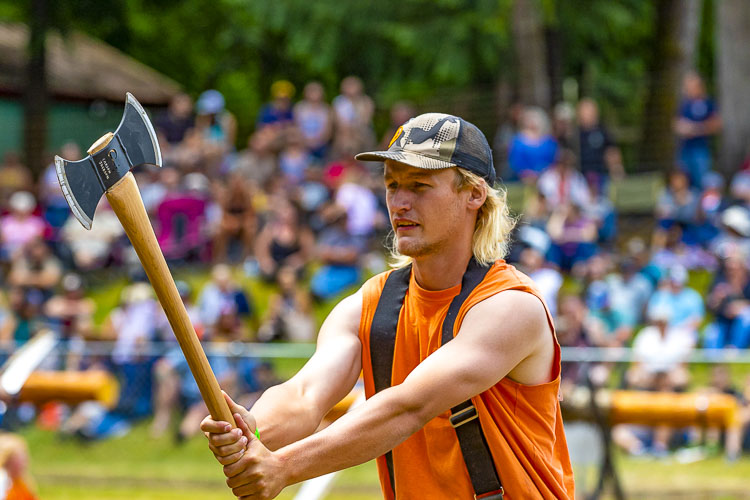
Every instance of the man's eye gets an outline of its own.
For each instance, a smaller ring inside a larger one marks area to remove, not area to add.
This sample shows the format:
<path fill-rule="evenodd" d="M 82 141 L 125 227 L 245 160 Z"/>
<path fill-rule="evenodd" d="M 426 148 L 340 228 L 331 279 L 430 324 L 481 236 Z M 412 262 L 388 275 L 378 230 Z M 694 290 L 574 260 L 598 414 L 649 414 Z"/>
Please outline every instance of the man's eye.
<path fill-rule="evenodd" d="M 418 188 L 422 189 L 430 186 L 429 185 L 424 183 L 422 183 L 418 182 L 413 185 L 417 188 Z"/>
<path fill-rule="evenodd" d="M 391 191 L 396 189 L 398 187 L 396 183 L 388 183 L 387 185 L 386 183 L 386 188 Z"/>

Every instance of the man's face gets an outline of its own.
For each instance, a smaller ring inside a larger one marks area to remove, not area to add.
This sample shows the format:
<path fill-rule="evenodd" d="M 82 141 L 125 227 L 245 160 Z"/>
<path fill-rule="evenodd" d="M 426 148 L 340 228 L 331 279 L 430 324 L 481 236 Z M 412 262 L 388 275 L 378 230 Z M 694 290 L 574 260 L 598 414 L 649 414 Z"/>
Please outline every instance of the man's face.
<path fill-rule="evenodd" d="M 471 190 L 456 191 L 455 183 L 456 175 L 452 168 L 433 170 L 417 168 L 387 160 L 384 177 L 386 189 L 386 198 L 392 227 L 396 236 L 396 248 L 400 254 L 415 258 L 434 254 L 445 248 L 456 239 L 458 229 L 471 222 L 468 201 L 471 195 Z"/>

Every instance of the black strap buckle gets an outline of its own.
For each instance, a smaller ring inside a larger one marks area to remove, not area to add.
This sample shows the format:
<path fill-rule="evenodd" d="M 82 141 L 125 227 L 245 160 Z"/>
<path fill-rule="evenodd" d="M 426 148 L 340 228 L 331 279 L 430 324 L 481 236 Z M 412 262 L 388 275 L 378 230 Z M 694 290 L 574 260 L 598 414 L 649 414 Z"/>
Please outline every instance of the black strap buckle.
<path fill-rule="evenodd" d="M 474 405 L 472 405 L 450 416 L 450 422 L 454 429 L 479 417 L 476 409 Z"/>
<path fill-rule="evenodd" d="M 492 493 L 488 495 L 479 496 L 475 494 L 474 497 L 475 500 L 503 500 L 504 496 L 504 488 L 501 486 L 499 490 Z"/>

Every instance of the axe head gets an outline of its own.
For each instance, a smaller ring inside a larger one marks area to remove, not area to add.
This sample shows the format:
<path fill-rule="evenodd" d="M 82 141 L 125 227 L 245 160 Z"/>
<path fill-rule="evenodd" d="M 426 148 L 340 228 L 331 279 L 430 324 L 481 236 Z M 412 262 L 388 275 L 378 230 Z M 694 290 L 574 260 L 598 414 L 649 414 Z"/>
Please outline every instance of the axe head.
<path fill-rule="evenodd" d="M 87 158 L 77 161 L 68 161 L 56 155 L 55 160 L 57 175 L 64 195 L 74 215 L 86 229 L 91 229 L 96 207 L 102 195 L 115 184 L 134 167 L 145 164 L 161 167 L 162 163 L 161 153 L 154 129 L 144 109 L 131 93 L 127 93 L 124 114 L 114 134 L 109 133 L 101 138 L 89 149 Z"/>

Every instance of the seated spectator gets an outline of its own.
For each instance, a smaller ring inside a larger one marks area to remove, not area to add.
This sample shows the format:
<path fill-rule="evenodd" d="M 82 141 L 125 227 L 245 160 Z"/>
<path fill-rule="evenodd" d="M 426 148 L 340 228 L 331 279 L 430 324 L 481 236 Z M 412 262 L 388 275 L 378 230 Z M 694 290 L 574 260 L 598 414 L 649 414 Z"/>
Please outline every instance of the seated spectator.
<path fill-rule="evenodd" d="M 67 220 L 61 232 L 62 241 L 70 251 L 73 266 L 80 270 L 88 270 L 100 268 L 112 260 L 116 242 L 125 235 L 121 224 L 109 205 L 105 197 L 102 197 L 97 208 L 95 220 L 90 230 L 85 229 L 78 220 L 72 217 Z"/>
<path fill-rule="evenodd" d="M 711 137 L 717 134 L 721 127 L 721 121 L 714 102 L 707 94 L 702 78 L 696 72 L 690 72 L 684 77 L 682 100 L 679 107 L 679 113 L 674 125 L 675 131 L 680 141 L 679 148 L 680 162 L 688 175 L 692 186 L 701 187 L 703 176 L 711 169 L 712 158 L 710 144 Z"/>
<path fill-rule="evenodd" d="M 319 161 L 325 158 L 332 135 L 333 125 L 332 109 L 325 101 L 325 90 L 319 82 L 312 81 L 305 85 L 303 92 L 303 100 L 295 105 L 293 111 L 295 124 L 303 136 L 305 145 L 312 157 Z"/>
<path fill-rule="evenodd" d="M 235 161 L 231 173 L 250 182 L 254 182 L 258 186 L 264 186 L 276 171 L 277 167 L 277 160 L 273 148 L 273 142 L 276 136 L 275 132 L 270 128 L 261 128 L 251 135 L 248 140 L 248 148 L 239 153 Z"/>
<path fill-rule="evenodd" d="M 523 180 L 529 182 L 535 181 L 544 170 L 554 163 L 557 153 L 557 144 L 550 134 L 549 118 L 541 108 L 532 107 L 524 109 L 520 122 L 520 129 L 511 142 L 509 153 L 509 163 L 513 178 L 507 180 Z"/>
<path fill-rule="evenodd" d="M 750 275 L 744 254 L 734 253 L 724 260 L 722 268 L 716 277 L 707 297 L 706 302 L 709 309 L 714 314 L 714 322 L 705 328 L 703 344 L 705 348 L 716 349 L 731 347 L 743 349 L 750 347 Z"/>
<path fill-rule="evenodd" d="M 295 93 L 295 88 L 293 84 L 286 80 L 278 80 L 273 83 L 270 88 L 271 98 L 270 102 L 262 106 L 255 126 L 259 129 L 269 126 L 273 126 L 275 128 L 284 127 L 292 123 L 294 120 L 292 105 L 292 99 Z"/>
<path fill-rule="evenodd" d="M 212 335 L 222 311 L 228 309 L 233 309 L 243 319 L 251 318 L 254 312 L 250 298 L 246 292 L 234 282 L 230 269 L 227 265 L 219 264 L 212 269 L 212 280 L 203 288 L 198 300 L 198 307 L 201 320 L 209 335 Z"/>
<path fill-rule="evenodd" d="M 295 271 L 291 268 L 282 267 L 277 274 L 277 283 L 279 287 L 279 292 L 271 296 L 266 317 L 258 332 L 258 340 L 263 342 L 276 341 L 293 341 L 310 342 L 314 340 L 314 320 L 312 316 L 312 308 L 309 294 L 298 283 Z"/>
<path fill-rule="evenodd" d="M 210 183 L 206 177 L 199 173 L 191 173 L 186 175 L 181 186 L 177 189 L 168 191 L 157 208 L 156 213 L 158 222 L 157 239 L 166 259 L 184 259 L 193 260 L 203 254 L 208 242 L 206 215 L 209 201 Z"/>
<path fill-rule="evenodd" d="M 269 281 L 275 281 L 279 270 L 283 267 L 290 268 L 299 276 L 304 270 L 311 258 L 315 243 L 314 236 L 309 228 L 301 223 L 299 211 L 289 200 L 278 203 L 272 210 L 268 220 L 259 234 L 255 246 L 255 254 L 261 275 L 265 279 Z"/>
<path fill-rule="evenodd" d="M 360 270 L 359 257 L 364 249 L 364 243 L 361 238 L 351 235 L 347 229 L 348 224 L 346 211 L 343 207 L 333 204 L 326 208 L 323 214 L 323 218 L 327 225 L 318 238 L 316 254 L 322 265 L 312 277 L 310 287 L 314 297 L 318 300 L 329 300 L 358 282 L 360 278 Z"/>
<path fill-rule="evenodd" d="M 605 282 L 601 281 L 594 281 L 587 288 L 585 297 L 587 309 L 586 326 L 590 342 L 597 347 L 623 347 L 630 339 L 634 329 L 624 321 L 619 311 L 612 309 L 612 298 Z"/>
<path fill-rule="evenodd" d="M 19 191 L 12 194 L 8 202 L 10 213 L 0 218 L 0 260 L 8 261 L 27 244 L 33 240 L 44 237 L 46 227 L 42 218 L 35 215 L 36 201 L 31 193 L 24 191 Z"/>
<path fill-rule="evenodd" d="M 203 92 L 196 103 L 197 113 L 195 125 L 196 138 L 201 145 L 202 156 L 205 163 L 205 173 L 213 175 L 219 172 L 222 168 L 225 155 L 234 149 L 236 138 L 236 130 L 237 126 L 236 119 L 233 114 L 226 110 L 224 96 L 217 90 L 211 89 Z"/>
<path fill-rule="evenodd" d="M 582 207 L 587 207 L 591 202 L 591 197 L 586 179 L 577 169 L 577 159 L 572 151 L 567 149 L 561 149 L 558 154 L 555 162 L 539 176 L 537 187 L 544 196 L 551 208 L 557 207 L 564 204 L 572 203 Z"/>
<path fill-rule="evenodd" d="M 693 342 L 697 341 L 697 331 L 705 315 L 705 310 L 702 297 L 697 291 L 687 286 L 688 274 L 684 267 L 677 265 L 670 268 L 667 274 L 661 281 L 659 286 L 650 299 L 647 306 L 650 317 L 653 310 L 666 309 L 670 311 L 670 327 L 679 328 L 693 336 Z"/>
<path fill-rule="evenodd" d="M 625 257 L 620 260 L 619 269 L 615 272 L 610 272 L 605 279 L 611 299 L 611 308 L 617 312 L 623 324 L 633 328 L 641 323 L 645 307 L 654 290 L 654 286 L 650 278 L 639 269 L 636 260 L 630 257 Z"/>
<path fill-rule="evenodd" d="M 39 201 L 42 208 L 43 218 L 52 230 L 50 237 L 51 241 L 57 241 L 59 236 L 59 232 L 71 214 L 70 209 L 60 186 L 54 161 L 50 161 L 39 180 Z M 68 160 L 73 161 L 81 159 L 82 157 L 81 151 L 77 144 L 73 142 L 68 142 L 61 147 L 60 156 Z"/>
<path fill-rule="evenodd" d="M 695 346 L 695 339 L 692 333 L 674 325 L 669 308 L 659 306 L 649 310 L 649 324 L 636 335 L 633 344 L 634 364 L 627 370 L 626 377 L 629 387 L 634 389 L 667 392 L 682 391 L 688 384 L 690 375 L 685 364 Z M 666 455 L 672 431 L 669 427 L 662 426 L 654 429 L 652 440 L 652 451 L 657 455 Z"/>
<path fill-rule="evenodd" d="M 362 151 L 366 150 L 375 144 L 372 122 L 375 107 L 372 99 L 365 94 L 363 82 L 357 76 L 348 76 L 341 81 L 340 88 L 340 94 L 333 99 L 332 106 L 334 114 L 334 127 L 333 148 L 335 157 L 348 156 L 354 151 Z"/>
<path fill-rule="evenodd" d="M 12 329 L 8 327 L 5 333 L 10 335 L 6 338 L 0 339 L 3 343 L 14 342 L 19 345 L 24 344 L 36 333 L 40 326 L 40 309 L 43 299 L 40 293 L 32 290 L 27 293 L 22 287 L 11 287 L 8 292 L 8 300 L 11 313 Z"/>
<path fill-rule="evenodd" d="M 285 144 L 279 155 L 279 170 L 286 182 L 293 186 L 299 186 L 305 180 L 307 171 L 312 166 L 313 157 L 305 145 L 304 138 L 300 132 L 296 127 L 287 127 L 285 135 Z"/>
<path fill-rule="evenodd" d="M 721 213 L 721 225 L 719 234 L 709 245 L 711 252 L 719 258 L 727 258 L 731 255 L 737 252 L 741 253 L 745 255 L 750 255 L 750 209 L 740 205 L 736 205 L 728 208 Z"/>
<path fill-rule="evenodd" d="M 0 210 L 3 210 L 7 201 L 13 193 L 21 191 L 33 191 L 34 187 L 33 178 L 30 170 L 22 163 L 19 155 L 13 151 L 7 151 L 3 157 L 3 161 L 0 165 Z"/>
<path fill-rule="evenodd" d="M 598 235 L 596 222 L 584 213 L 581 207 L 574 204 L 566 204 L 558 207 L 554 210 L 548 220 L 546 228 L 553 242 L 548 255 L 548 259 L 562 270 L 568 272 L 573 271 L 579 275 L 581 271 L 580 265 L 597 252 L 596 242 Z"/>
<path fill-rule="evenodd" d="M 659 276 L 665 275 L 669 268 L 675 265 L 679 265 L 691 270 L 699 270 L 703 269 L 714 270 L 717 264 L 714 254 L 698 246 L 692 246 L 685 243 L 684 232 L 680 225 L 674 225 L 665 231 L 664 247 L 660 248 L 655 248 L 649 265 L 655 270 L 658 270 Z"/>
<path fill-rule="evenodd" d="M 358 237 L 367 238 L 373 235 L 377 225 L 383 224 L 378 205 L 378 201 L 373 191 L 366 186 L 366 172 L 360 167 L 348 167 L 344 173 L 344 180 L 337 190 L 334 197 L 335 203 L 346 210 L 348 225 L 347 229 L 350 234 Z"/>
<path fill-rule="evenodd" d="M 93 317 L 96 310 L 96 303 L 90 298 L 85 297 L 83 280 L 78 274 L 68 273 L 63 278 L 61 282 L 62 294 L 53 297 L 44 304 L 44 315 L 63 340 L 82 339 L 89 339 L 93 337 L 94 329 Z"/>
<path fill-rule="evenodd" d="M 601 123 L 598 105 L 593 99 L 585 98 L 578 103 L 577 115 L 578 127 L 578 139 L 581 171 L 595 193 L 607 194 L 609 178 L 620 179 L 625 175 L 620 150 L 614 142 L 605 126 Z"/>
<path fill-rule="evenodd" d="M 690 245 L 699 245 L 704 248 L 708 246 L 719 235 L 720 229 L 720 213 L 728 207 L 723 195 L 724 180 L 720 174 L 713 172 L 708 172 L 703 178 L 703 182 L 702 191 L 698 203 L 696 217 L 692 224 L 688 227 L 684 238 L 686 243 Z"/>
<path fill-rule="evenodd" d="M 219 225 L 213 237 L 213 259 L 217 262 L 222 262 L 228 260 L 230 256 L 230 244 L 236 240 L 240 245 L 241 260 L 251 255 L 257 226 L 257 219 L 252 203 L 252 197 L 248 184 L 236 176 L 232 176 L 223 188 L 216 198 L 221 209 L 221 215 Z"/>
<path fill-rule="evenodd" d="M 167 143 L 171 145 L 177 145 L 182 142 L 188 130 L 192 129 L 195 125 L 195 117 L 193 113 L 193 103 L 191 98 L 187 94 L 179 93 L 172 98 L 166 111 L 156 117 L 154 123 L 156 131 L 162 134 Z"/>
<path fill-rule="evenodd" d="M 13 286 L 18 286 L 27 290 L 32 289 L 39 291 L 45 300 L 51 296 L 62 275 L 61 266 L 57 258 L 51 252 L 47 244 L 40 237 L 28 242 L 11 262 L 10 272 L 8 276 L 8 283 Z"/>
<path fill-rule="evenodd" d="M 549 266 L 544 257 L 548 244 L 534 245 L 530 242 L 524 244 L 524 249 L 520 252 L 519 268 L 533 280 L 541 292 L 550 313 L 554 317 L 557 311 L 557 295 L 563 283 L 563 277 L 558 270 Z"/>
<path fill-rule="evenodd" d="M 666 186 L 660 195 L 655 209 L 655 213 L 658 223 L 657 229 L 655 230 L 653 244 L 657 248 L 663 248 L 665 243 L 666 231 L 675 225 L 685 228 L 691 226 L 697 218 L 699 203 L 699 195 L 695 190 L 691 189 L 687 175 L 679 170 L 674 170 L 669 173 Z"/>
<path fill-rule="evenodd" d="M 570 347 L 590 347 L 591 345 L 586 319 L 588 315 L 585 304 L 579 295 L 573 294 L 567 294 L 560 297 L 558 313 L 555 320 L 557 338 L 561 346 Z M 564 396 L 570 394 L 575 386 L 586 382 L 580 378 L 584 375 L 581 371 L 582 367 L 580 363 L 566 362 L 561 365 L 561 391 Z"/>

